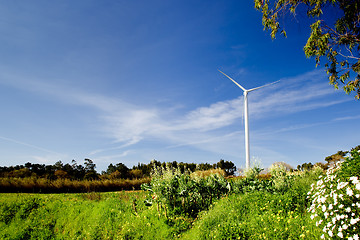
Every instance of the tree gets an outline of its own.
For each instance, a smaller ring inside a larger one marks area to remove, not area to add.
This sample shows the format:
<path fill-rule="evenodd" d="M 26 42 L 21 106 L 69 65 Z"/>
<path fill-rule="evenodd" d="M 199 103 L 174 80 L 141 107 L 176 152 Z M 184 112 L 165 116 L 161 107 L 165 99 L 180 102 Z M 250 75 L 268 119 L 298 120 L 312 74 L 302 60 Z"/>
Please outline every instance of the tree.
<path fill-rule="evenodd" d="M 338 151 L 338 152 L 329 156 L 325 158 L 326 163 L 327 161 L 328 166 L 332 166 L 338 162 L 339 161 L 343 160 L 347 154 L 349 152 L 347 151 Z"/>
<path fill-rule="evenodd" d="M 299 171 L 307 171 L 311 170 L 314 166 L 311 162 L 307 163 L 303 163 L 302 165 L 298 165 L 297 168 Z"/>
<path fill-rule="evenodd" d="M 355 99 L 360 99 L 360 1 L 358 0 L 262 0 L 254 0 L 255 8 L 262 11 L 262 22 L 265 30 L 271 30 L 270 35 L 274 40 L 279 31 L 286 37 L 286 33 L 284 28 L 280 26 L 279 18 L 289 12 L 295 16 L 297 10 L 302 10 L 306 9 L 308 18 L 312 20 L 311 29 L 311 33 L 304 48 L 305 55 L 308 57 L 315 57 L 317 67 L 320 63 L 320 59 L 324 57 L 327 58 L 326 69 L 329 76 L 329 81 L 336 89 L 340 83 L 344 84 L 343 88 L 346 93 L 356 92 Z"/>
<path fill-rule="evenodd" d="M 236 170 L 236 167 L 234 163 L 230 161 L 225 161 L 222 159 L 216 164 L 217 168 L 219 168 L 225 171 L 226 176 L 230 176 L 235 174 Z"/>
<path fill-rule="evenodd" d="M 87 179 L 97 179 L 98 177 L 98 175 L 95 169 L 96 168 L 96 164 L 90 159 L 85 158 L 87 159 L 83 160 L 85 161 L 85 166 L 84 171 L 85 169 L 85 174 L 84 178 Z"/>

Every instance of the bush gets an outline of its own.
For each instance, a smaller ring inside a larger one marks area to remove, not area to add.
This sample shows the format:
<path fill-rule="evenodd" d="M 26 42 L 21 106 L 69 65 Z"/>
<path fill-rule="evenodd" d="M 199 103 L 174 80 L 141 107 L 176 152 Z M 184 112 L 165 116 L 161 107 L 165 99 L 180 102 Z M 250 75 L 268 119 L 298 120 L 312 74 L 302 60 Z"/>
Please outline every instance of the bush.
<path fill-rule="evenodd" d="M 285 165 L 281 163 L 277 163 L 272 165 L 271 165 L 269 169 L 270 171 L 271 177 L 272 175 L 271 180 L 273 184 L 275 191 L 280 192 L 284 192 L 289 189 L 293 182 L 294 175 L 289 174 Z"/>
<path fill-rule="evenodd" d="M 193 179 L 189 173 L 182 174 L 180 170 L 169 167 L 168 168 L 160 167 L 156 167 L 152 175 L 151 183 L 142 185 L 142 189 L 149 191 L 150 195 L 147 201 L 149 205 L 156 203 L 159 210 L 163 208 L 166 215 L 170 214 L 175 215 L 182 215 L 194 217 L 201 211 L 207 209 L 213 201 L 230 192 L 230 185 L 223 176 L 216 174 L 205 177 L 194 176 Z"/>
<path fill-rule="evenodd" d="M 337 170 L 337 175 L 340 179 L 345 180 L 350 179 L 348 178 L 353 177 L 355 176 L 360 177 L 360 150 L 357 150 L 353 149 L 350 153 L 350 155 L 346 157 L 344 161 L 341 164 L 341 168 Z"/>
<path fill-rule="evenodd" d="M 359 217 L 360 213 L 360 183 L 358 174 L 360 170 L 359 159 L 359 153 L 353 151 L 349 157 L 345 159 L 344 163 L 339 162 L 335 168 L 332 168 L 327 171 L 325 176 L 320 176 L 319 180 L 314 184 L 312 186 L 308 194 L 309 198 L 312 203 L 308 210 L 311 214 L 311 218 L 315 220 L 317 225 L 323 232 L 322 239 L 329 238 L 336 239 L 340 238 L 353 239 L 359 239 L 360 221 Z"/>

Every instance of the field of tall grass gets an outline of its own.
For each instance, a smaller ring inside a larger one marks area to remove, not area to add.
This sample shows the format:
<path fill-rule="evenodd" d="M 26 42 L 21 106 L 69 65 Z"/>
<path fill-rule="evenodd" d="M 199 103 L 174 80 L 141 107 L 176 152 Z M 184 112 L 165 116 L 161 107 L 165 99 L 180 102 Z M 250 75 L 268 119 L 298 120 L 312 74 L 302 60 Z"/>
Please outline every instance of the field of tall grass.
<path fill-rule="evenodd" d="M 352 240 L 359 239 L 360 216 L 360 181 L 359 152 L 354 152 L 344 162 L 326 172 L 318 168 L 308 171 L 294 172 L 290 173 L 280 166 L 273 166 L 270 178 L 260 179 L 255 171 L 243 178 L 227 180 L 220 174 L 211 175 L 197 174 L 182 174 L 176 169 L 157 168 L 150 183 L 142 185 L 143 191 L 126 191 L 105 193 L 93 192 L 88 193 L 56 194 L 0 193 L 0 239 L 348 239 Z"/>
<path fill-rule="evenodd" d="M 52 180 L 44 178 L 30 177 L 24 178 L 0 178 L 0 192 L 10 192 L 18 193 L 16 192 L 29 193 L 76 193 L 81 192 L 104 191 L 104 192 L 109 191 L 134 190 L 139 190 L 141 185 L 150 181 L 150 178 L 132 179 L 110 179 L 88 180 L 82 180 L 60 179 Z"/>

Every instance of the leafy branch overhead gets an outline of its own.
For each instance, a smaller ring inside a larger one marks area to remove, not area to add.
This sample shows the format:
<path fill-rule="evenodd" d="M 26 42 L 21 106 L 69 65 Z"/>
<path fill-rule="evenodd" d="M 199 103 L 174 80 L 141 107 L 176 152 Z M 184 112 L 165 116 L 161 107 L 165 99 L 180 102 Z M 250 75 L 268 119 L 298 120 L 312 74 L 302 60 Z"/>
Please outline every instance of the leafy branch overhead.
<path fill-rule="evenodd" d="M 325 66 L 329 77 L 329 82 L 337 89 L 340 83 L 343 85 L 343 89 L 348 94 L 355 91 L 355 98 L 360 100 L 360 4 L 360 0 L 276 0 L 272 1 L 268 0 L 254 0 L 255 8 L 262 11 L 262 22 L 265 30 L 270 30 L 270 35 L 274 40 L 278 33 L 283 34 L 286 38 L 286 32 L 284 27 L 280 26 L 279 18 L 290 12 L 295 17 L 297 11 L 301 11 L 306 10 L 308 18 L 314 21 L 310 24 L 311 32 L 304 49 L 306 57 L 315 57 L 317 67 L 320 63 L 320 59 L 326 58 Z"/>

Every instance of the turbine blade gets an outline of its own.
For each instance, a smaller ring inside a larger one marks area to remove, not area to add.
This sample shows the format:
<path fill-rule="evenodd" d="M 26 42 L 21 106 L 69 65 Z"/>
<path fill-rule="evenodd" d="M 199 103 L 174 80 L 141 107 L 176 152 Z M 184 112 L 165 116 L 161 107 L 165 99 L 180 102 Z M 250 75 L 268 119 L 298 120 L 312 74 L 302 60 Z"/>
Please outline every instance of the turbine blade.
<path fill-rule="evenodd" d="M 247 90 L 249 92 L 262 88 L 267 86 L 275 84 L 281 80 L 279 80 L 274 82 L 258 87 Z"/>
<path fill-rule="evenodd" d="M 247 90 L 234 80 L 224 73 L 222 71 L 218 70 L 220 72 L 232 81 L 239 87 L 244 91 L 248 91 Z"/>

